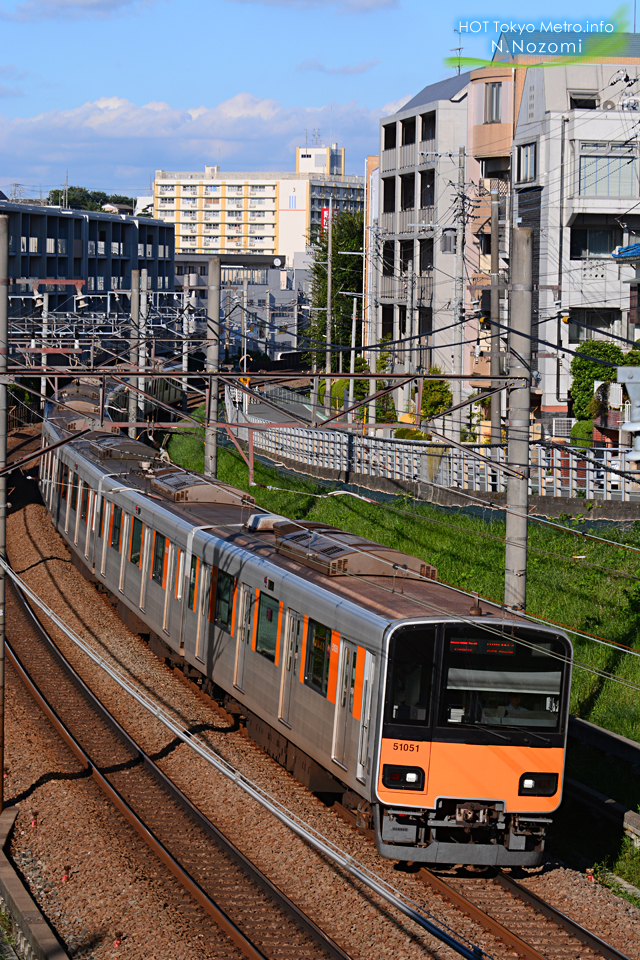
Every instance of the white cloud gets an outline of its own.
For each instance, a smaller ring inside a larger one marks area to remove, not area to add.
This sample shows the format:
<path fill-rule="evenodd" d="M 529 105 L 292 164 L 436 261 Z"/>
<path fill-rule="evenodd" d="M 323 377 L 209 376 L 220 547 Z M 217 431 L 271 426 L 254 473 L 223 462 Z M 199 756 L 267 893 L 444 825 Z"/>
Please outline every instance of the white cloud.
<path fill-rule="evenodd" d="M 19 21 L 30 21 L 48 19 L 77 19 L 94 17 L 105 18 L 115 14 L 129 12 L 141 6 L 148 6 L 154 0 L 25 0 L 11 4 L 3 0 L 0 9 L 0 19 Z"/>
<path fill-rule="evenodd" d="M 384 116 L 390 116 L 390 115 L 400 111 L 405 104 L 415 95 L 413 93 L 389 102 L 382 106 L 381 115 Z"/>
<path fill-rule="evenodd" d="M 378 60 L 373 60 L 350 66 L 346 66 L 335 68 L 328 67 L 316 58 L 301 62 L 297 68 L 300 71 L 313 71 L 322 72 L 327 74 L 348 75 L 354 75 L 361 74 L 371 69 L 381 62 Z"/>
<path fill-rule="evenodd" d="M 365 154 L 375 152 L 378 139 L 378 120 L 384 111 L 372 110 L 355 101 L 316 108 L 296 106 L 287 107 L 276 101 L 241 93 L 212 107 L 175 108 L 161 101 L 138 105 L 120 97 L 104 97 L 69 110 L 56 110 L 30 117 L 11 119 L 0 117 L 0 142 L 4 143 L 0 161 L 0 182 L 14 181 L 55 184 L 63 180 L 68 167 L 70 182 L 122 192 L 148 188 L 149 177 L 156 169 L 203 170 L 206 164 L 221 163 L 223 170 L 292 171 L 295 161 L 295 147 L 303 142 L 304 129 L 319 128 L 325 138 L 339 141 L 346 149 L 347 167 L 359 172 Z"/>

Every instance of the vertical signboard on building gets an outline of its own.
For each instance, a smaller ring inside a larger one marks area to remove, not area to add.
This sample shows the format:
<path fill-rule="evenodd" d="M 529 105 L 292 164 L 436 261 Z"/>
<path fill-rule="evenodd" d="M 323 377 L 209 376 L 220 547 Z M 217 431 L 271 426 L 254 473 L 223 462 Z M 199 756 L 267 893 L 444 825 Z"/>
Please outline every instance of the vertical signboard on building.
<path fill-rule="evenodd" d="M 327 229 L 328 224 L 329 212 L 329 208 L 324 206 L 321 210 L 321 228 L 323 232 Z"/>

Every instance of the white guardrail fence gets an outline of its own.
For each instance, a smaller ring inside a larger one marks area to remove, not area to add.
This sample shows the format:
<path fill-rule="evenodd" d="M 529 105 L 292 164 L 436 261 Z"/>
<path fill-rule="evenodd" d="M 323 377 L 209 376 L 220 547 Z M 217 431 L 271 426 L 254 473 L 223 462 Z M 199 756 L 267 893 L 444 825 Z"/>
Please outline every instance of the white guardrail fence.
<path fill-rule="evenodd" d="M 464 450 L 457 450 L 437 442 L 392 439 L 359 435 L 337 429 L 286 428 L 254 431 L 254 448 L 276 462 L 284 458 L 312 467 L 359 475 L 404 481 L 427 482 L 443 487 L 470 491 L 491 492 L 506 491 L 506 474 L 473 456 L 473 450 L 485 456 L 494 456 L 489 446 L 468 444 Z M 626 461 L 630 448 L 586 448 L 584 453 L 558 445 L 532 444 L 529 495 L 629 501 L 640 501 L 640 483 L 631 478 L 610 471 L 632 472 L 636 466 Z M 227 397 L 227 410 L 242 420 L 258 423 L 269 422 L 239 410 Z M 498 463 L 506 462 L 506 449 L 498 448 Z"/>

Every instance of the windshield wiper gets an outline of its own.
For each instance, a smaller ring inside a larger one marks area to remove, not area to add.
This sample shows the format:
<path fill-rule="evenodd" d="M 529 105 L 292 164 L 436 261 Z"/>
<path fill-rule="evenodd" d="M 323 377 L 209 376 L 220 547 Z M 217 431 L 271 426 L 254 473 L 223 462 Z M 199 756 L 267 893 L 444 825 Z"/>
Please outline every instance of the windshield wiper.
<path fill-rule="evenodd" d="M 469 729 L 480 728 L 489 732 L 501 739 L 511 742 L 511 738 L 503 735 L 499 733 L 486 724 L 480 723 L 471 723 L 457 722 L 456 725 L 464 727 Z"/>
<path fill-rule="evenodd" d="M 531 736 L 547 744 L 551 744 L 551 740 L 548 738 L 534 733 L 529 729 L 523 726 L 509 725 L 501 724 L 501 726 L 504 726 L 508 729 L 512 730 L 521 731 L 526 734 Z"/>

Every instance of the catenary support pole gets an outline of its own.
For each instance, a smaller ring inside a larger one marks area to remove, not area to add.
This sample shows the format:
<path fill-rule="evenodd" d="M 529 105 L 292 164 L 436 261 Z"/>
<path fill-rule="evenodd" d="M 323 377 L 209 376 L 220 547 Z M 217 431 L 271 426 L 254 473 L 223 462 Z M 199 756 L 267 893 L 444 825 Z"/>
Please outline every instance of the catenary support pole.
<path fill-rule="evenodd" d="M 221 262 L 219 256 L 208 260 L 208 305 L 206 358 L 205 371 L 209 379 L 209 387 L 207 421 L 205 432 L 205 475 L 213 478 L 217 478 L 217 428 L 211 423 L 217 423 L 218 417 L 218 383 L 219 361 L 220 303 L 221 269 Z"/>
<path fill-rule="evenodd" d="M 500 323 L 499 268 L 499 193 L 497 188 L 491 188 L 491 283 L 490 300 L 491 320 Z M 491 444 L 501 444 L 501 393 L 496 393 L 491 399 L 490 413 L 491 419 Z M 490 373 L 493 378 L 500 375 L 500 326 L 491 325 L 490 355 Z M 491 387 L 496 388 L 500 385 L 493 379 Z M 499 456 L 499 448 L 495 447 L 495 457 Z"/>
<path fill-rule="evenodd" d="M 326 333 L 325 371 L 326 377 L 324 407 L 331 410 L 331 367 L 332 353 L 331 349 L 332 337 L 332 284 L 333 262 L 333 214 L 332 197 L 329 198 L 328 219 L 327 272 Z"/>
<path fill-rule="evenodd" d="M 522 479 L 508 475 L 507 486 L 506 542 L 505 557 L 505 606 L 514 609 L 526 609 L 526 586 L 529 458 L 531 322 L 533 230 L 517 227 L 513 232 L 510 338 L 510 376 L 524 379 L 525 385 L 509 388 L 507 428 L 508 444 L 508 465 L 522 473 Z"/>
<path fill-rule="evenodd" d="M 7 428 L 8 386 L 6 380 L 8 349 L 8 261 L 9 239 L 9 217 L 3 214 L 0 218 L 0 470 L 7 465 Z M 0 570 L 0 813 L 4 805 L 4 729 L 5 655 L 5 572 L 3 566 Z M 0 558 L 6 561 L 7 474 L 3 473 L 0 477 Z"/>
<path fill-rule="evenodd" d="M 371 232 L 370 253 L 372 288 L 372 295 L 369 305 L 370 319 L 369 332 L 369 346 L 377 345 L 379 337 L 379 323 L 378 284 L 379 277 L 377 219 L 374 219 Z M 368 407 L 368 422 L 370 426 L 376 424 L 376 401 L 372 400 Z M 372 373 L 376 372 L 378 352 L 372 349 L 369 354 L 369 368 Z M 374 375 L 369 381 L 369 393 L 371 397 L 376 391 L 376 379 Z M 375 431 L 372 430 L 370 435 L 375 436 Z"/>
<path fill-rule="evenodd" d="M 453 351 L 453 373 L 457 375 L 462 374 L 463 361 L 464 319 L 464 282 L 465 260 L 464 252 L 465 242 L 465 179 L 466 155 L 464 146 L 460 146 L 458 157 L 458 176 L 456 210 L 455 292 L 454 305 Z M 459 408 L 452 415 L 451 435 L 454 440 L 460 443 L 461 433 L 462 412 Z M 462 402 L 461 380 L 453 380 L 452 385 L 452 405 L 456 406 Z"/>
<path fill-rule="evenodd" d="M 134 369 L 138 366 L 139 344 L 140 285 L 140 275 L 139 270 L 132 270 L 131 277 L 131 303 L 130 336 L 129 347 L 131 368 Z M 139 394 L 130 388 L 128 396 L 128 419 L 131 424 L 135 424 L 138 420 L 138 400 Z M 127 431 L 130 438 L 135 439 L 137 432 L 136 426 L 130 426 Z M 129 383 L 136 386 L 136 377 L 130 377 Z"/>
<path fill-rule="evenodd" d="M 356 340 L 357 334 L 357 299 L 354 295 L 352 306 L 352 322 L 351 337 L 350 366 L 349 370 L 351 374 L 355 373 Z M 348 395 L 349 406 L 353 406 L 355 379 L 351 378 L 349 382 Z M 350 415 L 349 420 L 354 419 Z"/>
<path fill-rule="evenodd" d="M 43 291 L 42 320 L 42 340 L 43 352 L 41 355 L 42 368 L 45 369 L 47 362 L 47 354 L 43 351 L 46 347 L 48 338 L 49 302 L 49 294 Z M 44 375 L 40 381 L 40 392 L 42 396 L 41 403 L 41 410 L 44 411 L 46 401 L 47 389 L 47 379 Z"/>

